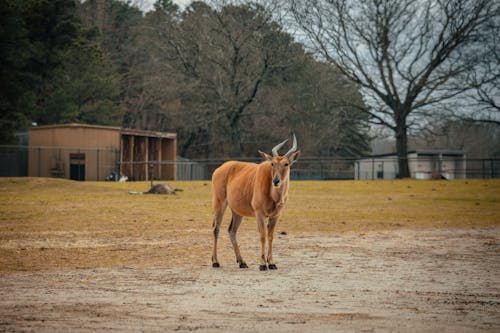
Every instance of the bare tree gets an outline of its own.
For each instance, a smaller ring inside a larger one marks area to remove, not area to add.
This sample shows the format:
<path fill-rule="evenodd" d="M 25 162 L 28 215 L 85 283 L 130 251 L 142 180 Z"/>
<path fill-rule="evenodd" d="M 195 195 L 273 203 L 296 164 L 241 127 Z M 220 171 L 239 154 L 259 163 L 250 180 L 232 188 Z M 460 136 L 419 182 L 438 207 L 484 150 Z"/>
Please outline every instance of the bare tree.
<path fill-rule="evenodd" d="M 468 93 L 468 107 L 474 110 L 471 114 L 463 115 L 458 115 L 460 119 L 466 120 L 472 122 L 488 123 L 500 126 L 500 32 L 500 19 L 496 18 L 491 21 L 488 27 L 490 32 L 483 34 L 483 38 L 486 52 L 483 53 L 477 70 L 469 74 L 467 78 L 468 84 L 475 88 Z"/>
<path fill-rule="evenodd" d="M 272 22 L 270 15 L 260 5 L 228 5 L 215 9 L 201 2 L 195 2 L 184 12 L 177 38 L 171 42 L 184 69 L 184 73 L 190 81 L 186 95 L 185 103 L 190 103 L 199 116 L 198 121 L 218 126 L 218 132 L 226 134 L 218 137 L 228 137 L 230 142 L 221 142 L 220 145 L 230 145 L 230 156 L 241 156 L 242 122 L 244 118 L 256 115 L 250 113 L 249 106 L 253 104 L 267 79 L 291 65 L 288 56 L 302 50 L 295 45 L 292 37 L 281 32 L 279 26 Z"/>
<path fill-rule="evenodd" d="M 472 159 L 481 158 L 479 159 L 499 157 L 500 152 L 500 127 L 492 123 L 476 122 L 472 122 L 465 120 L 455 120 L 445 119 L 418 133 L 412 137 L 411 143 L 412 149 L 441 149 L 462 150 L 467 154 L 467 158 Z"/>
<path fill-rule="evenodd" d="M 497 20 L 499 16 L 498 2 L 487 0 L 371 0 L 365 1 L 343 0 L 293 0 L 291 11 L 305 41 L 317 54 L 336 66 L 348 77 L 361 87 L 367 107 L 363 111 L 369 114 L 373 123 L 388 127 L 394 132 L 399 163 L 399 177 L 410 177 L 407 158 L 408 132 L 412 126 L 425 123 L 436 111 L 432 106 L 451 100 L 472 88 L 464 79 L 467 73 L 474 72 L 485 50 L 482 35 L 488 31 L 492 20 Z"/>

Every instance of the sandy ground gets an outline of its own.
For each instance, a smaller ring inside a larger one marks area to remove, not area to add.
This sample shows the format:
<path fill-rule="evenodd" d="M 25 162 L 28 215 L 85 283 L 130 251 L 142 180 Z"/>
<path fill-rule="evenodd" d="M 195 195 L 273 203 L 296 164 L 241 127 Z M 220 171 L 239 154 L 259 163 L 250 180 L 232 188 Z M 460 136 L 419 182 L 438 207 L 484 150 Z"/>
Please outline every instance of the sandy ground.
<path fill-rule="evenodd" d="M 250 269 L 241 269 L 230 259 L 231 251 L 228 239 L 220 239 L 221 268 L 215 269 L 210 266 L 210 248 L 206 254 L 206 265 L 194 265 L 187 262 L 177 267 L 141 268 L 89 268 L 27 272 L 13 272 L 0 275 L 0 332 L 101 332 L 105 331 L 144 332 L 194 331 L 201 332 L 500 332 L 500 227 L 469 229 L 410 230 L 334 235 L 279 235 L 275 243 L 275 255 L 278 271 L 258 271 L 257 246 L 248 245 L 241 249 Z"/>

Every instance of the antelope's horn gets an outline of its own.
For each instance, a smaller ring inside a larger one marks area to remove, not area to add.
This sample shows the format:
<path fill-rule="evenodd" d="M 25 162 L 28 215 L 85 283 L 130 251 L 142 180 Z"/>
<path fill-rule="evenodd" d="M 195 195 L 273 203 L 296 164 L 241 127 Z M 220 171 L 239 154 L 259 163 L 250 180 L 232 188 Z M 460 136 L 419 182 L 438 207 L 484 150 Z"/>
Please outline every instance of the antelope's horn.
<path fill-rule="evenodd" d="M 293 143 L 292 147 L 285 155 L 286 157 L 290 157 L 293 153 L 297 151 L 297 142 L 295 134 L 293 134 Z"/>
<path fill-rule="evenodd" d="M 288 139 L 275 146 L 272 150 L 272 155 L 275 156 L 279 156 L 278 152 L 282 147 L 288 140 Z"/>

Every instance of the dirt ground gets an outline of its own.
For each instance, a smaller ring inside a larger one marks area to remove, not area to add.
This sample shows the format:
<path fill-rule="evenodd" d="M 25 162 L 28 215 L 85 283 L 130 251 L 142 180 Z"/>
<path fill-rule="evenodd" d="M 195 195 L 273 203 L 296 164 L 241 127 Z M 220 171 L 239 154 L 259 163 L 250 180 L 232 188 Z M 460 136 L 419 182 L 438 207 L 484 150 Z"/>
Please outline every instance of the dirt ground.
<path fill-rule="evenodd" d="M 40 271 L 15 271 L 0 275 L 0 332 L 173 332 L 177 331 L 216 332 L 500 332 L 500 226 L 475 228 L 410 230 L 394 230 L 363 233 L 323 234 L 279 234 L 275 242 L 275 255 L 278 271 L 258 271 L 257 232 L 240 235 L 244 257 L 251 268 L 239 269 L 234 261 L 227 236 L 220 241 L 221 268 L 211 268 L 208 249 L 206 264 L 181 263 L 177 266 L 153 267 L 87 267 Z"/>

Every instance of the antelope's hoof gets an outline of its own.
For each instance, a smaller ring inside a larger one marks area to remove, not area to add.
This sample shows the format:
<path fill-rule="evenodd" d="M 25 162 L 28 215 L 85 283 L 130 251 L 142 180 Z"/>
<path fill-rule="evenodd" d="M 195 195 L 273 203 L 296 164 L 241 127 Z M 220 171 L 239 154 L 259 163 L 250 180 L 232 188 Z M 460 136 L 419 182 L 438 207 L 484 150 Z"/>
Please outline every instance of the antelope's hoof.
<path fill-rule="evenodd" d="M 260 271 L 266 271 L 267 270 L 267 266 L 265 265 L 260 265 L 259 268 Z"/>
<path fill-rule="evenodd" d="M 243 262 L 239 264 L 239 267 L 242 268 L 248 268 L 247 264 L 244 262 Z"/>
<path fill-rule="evenodd" d="M 270 270 L 276 270 L 277 268 L 278 267 L 274 264 L 269 264 L 268 267 Z"/>
<path fill-rule="evenodd" d="M 215 268 L 219 268 L 220 266 L 221 265 L 217 262 L 216 262 L 212 264 L 212 267 Z"/>

